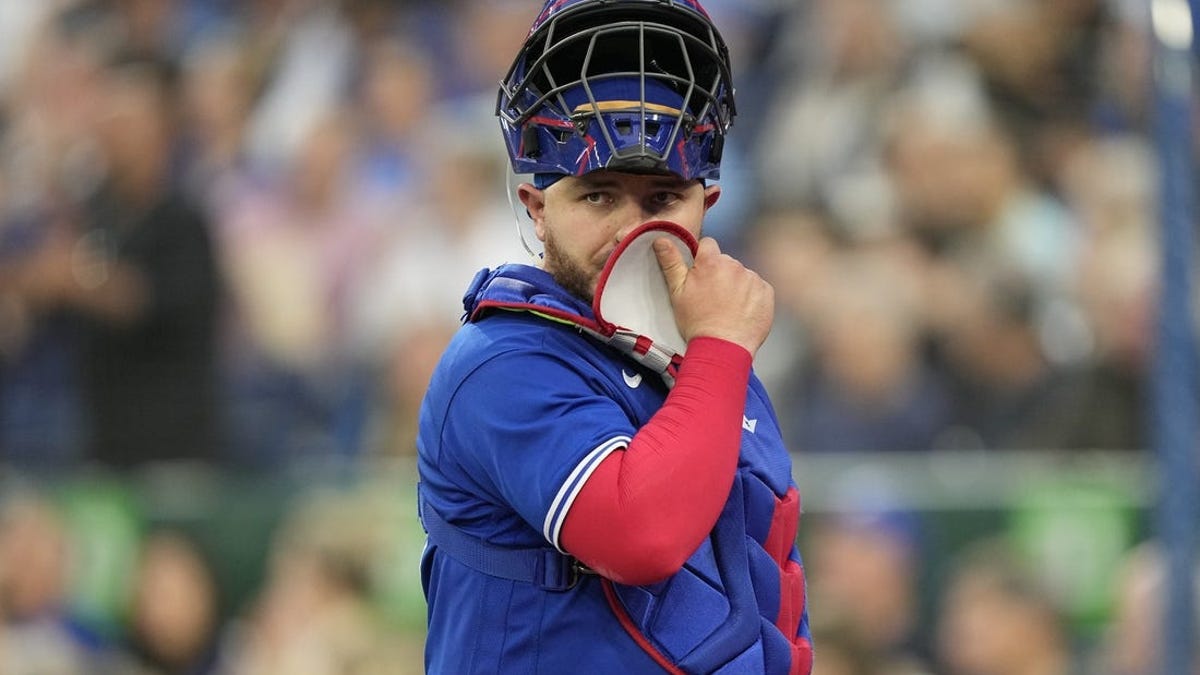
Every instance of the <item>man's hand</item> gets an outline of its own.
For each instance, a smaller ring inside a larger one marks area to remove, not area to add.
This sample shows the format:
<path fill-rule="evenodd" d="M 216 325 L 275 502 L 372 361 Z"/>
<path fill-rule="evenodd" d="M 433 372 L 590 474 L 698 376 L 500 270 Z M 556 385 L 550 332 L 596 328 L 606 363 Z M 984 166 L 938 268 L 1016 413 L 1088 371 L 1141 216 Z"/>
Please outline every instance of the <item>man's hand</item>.
<path fill-rule="evenodd" d="M 730 256 L 722 253 L 716 241 L 709 236 L 700 240 L 693 266 L 689 270 L 678 250 L 665 237 L 654 241 L 654 250 L 666 281 L 677 325 L 683 338 L 688 341 L 699 336 L 720 338 L 742 346 L 754 355 L 768 335 L 773 321 L 774 307 L 774 289 L 757 274 Z"/>

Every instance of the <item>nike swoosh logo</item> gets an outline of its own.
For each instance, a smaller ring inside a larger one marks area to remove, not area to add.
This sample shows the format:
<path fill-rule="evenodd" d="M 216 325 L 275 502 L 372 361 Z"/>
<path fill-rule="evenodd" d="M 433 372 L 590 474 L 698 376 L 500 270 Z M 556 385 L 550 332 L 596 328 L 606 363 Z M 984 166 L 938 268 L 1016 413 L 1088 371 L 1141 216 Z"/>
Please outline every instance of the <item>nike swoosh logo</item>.
<path fill-rule="evenodd" d="M 642 374 L 630 374 L 623 369 L 622 370 L 622 374 L 624 381 L 629 388 L 634 389 L 639 387 L 642 381 Z"/>

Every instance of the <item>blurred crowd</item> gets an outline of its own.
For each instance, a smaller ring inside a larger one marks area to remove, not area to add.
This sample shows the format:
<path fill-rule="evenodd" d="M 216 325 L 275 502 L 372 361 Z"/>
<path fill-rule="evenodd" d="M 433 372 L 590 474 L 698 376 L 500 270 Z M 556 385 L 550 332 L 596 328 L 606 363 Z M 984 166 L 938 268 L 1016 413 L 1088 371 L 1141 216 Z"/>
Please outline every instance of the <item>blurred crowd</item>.
<path fill-rule="evenodd" d="M 1163 602 L 1165 595 L 1165 569 L 1161 550 L 1150 541 L 1131 548 L 1119 560 L 1112 578 L 1113 605 L 1105 620 L 1091 631 L 1081 631 L 1070 620 L 1059 599 L 1060 593 L 1007 536 L 981 537 L 955 552 L 938 579 L 938 592 L 925 611 L 919 582 L 923 562 L 907 528 L 875 518 L 840 517 L 822 520 L 812 535 L 808 574 L 812 601 L 826 613 L 815 622 L 814 643 L 820 651 L 814 675 L 1124 675 L 1161 673 Z"/>
<path fill-rule="evenodd" d="M 315 485 L 290 493 L 277 521 L 246 527 L 257 516 L 243 498 L 224 516 L 201 512 L 199 521 L 138 512 L 121 497 L 92 489 L 67 496 L 25 486 L 6 492 L 0 504 L 0 673 L 11 675 L 421 675 L 424 610 L 416 577 L 423 536 L 411 510 L 413 484 L 391 476 L 350 485 Z M 1073 613 L 1063 584 L 1056 584 L 1009 528 L 977 527 L 963 545 L 939 552 L 929 545 L 939 521 L 926 513 L 863 509 L 807 513 L 801 539 L 817 659 L 813 675 L 1159 675 L 1167 568 L 1161 550 L 1152 539 L 1127 546 L 1109 560 L 1071 558 L 1066 562 L 1076 576 L 1102 573 L 1104 611 L 1083 624 Z M 257 568 L 244 592 L 230 593 L 227 587 L 247 571 L 237 567 Z M 172 482 L 171 490 L 202 488 L 194 478 Z M 1084 530 L 1068 536 L 1105 539 L 1110 533 Z M 262 546 L 263 556 L 246 555 Z"/>
<path fill-rule="evenodd" d="M 417 615 L 423 618 L 423 605 L 410 599 L 410 616 L 400 616 L 380 600 L 385 576 L 398 573 L 380 568 L 385 562 L 414 576 L 421 543 L 409 541 L 402 561 L 391 548 L 396 536 L 382 531 L 397 525 L 393 507 L 381 505 L 379 492 L 360 487 L 353 495 L 340 491 L 321 492 L 310 487 L 303 498 L 292 500 L 283 519 L 273 524 L 264 556 L 248 558 L 263 569 L 241 598 L 226 592 L 234 577 L 216 556 L 257 547 L 227 522 L 222 533 L 187 522 L 112 512 L 113 501 L 77 494 L 74 505 L 26 487 L 6 496 L 0 515 L 0 673 L 15 675 L 417 675 L 422 672 L 422 633 Z"/>
<path fill-rule="evenodd" d="M 356 470 L 412 454 L 416 412 L 432 365 L 462 316 L 461 294 L 478 268 L 530 260 L 520 242 L 505 155 L 494 114 L 496 86 L 541 4 L 535 0 L 6 0 L 0 4 L 0 464 L 26 475 L 55 477 L 90 470 L 125 472 L 181 463 L 264 477 L 308 467 Z M 1148 134 L 1151 112 L 1149 9 L 1136 0 L 710 0 L 705 3 L 732 48 L 739 113 L 725 154 L 722 198 L 705 227 L 776 286 L 779 316 L 755 367 L 773 393 L 790 446 L 798 453 L 1144 450 L 1143 401 L 1156 266 L 1156 165 Z M 359 573 L 298 537 L 280 535 L 251 625 L 305 647 L 243 648 L 241 663 L 218 665 L 214 622 L 203 558 L 177 533 L 148 533 L 139 554 L 128 651 L 153 673 L 370 673 L 372 658 L 335 665 L 307 655 L 329 640 L 365 640 Z M 956 632 L 999 623 L 984 599 L 1029 634 L 1008 636 L 1016 644 L 1070 641 L 1057 633 L 1045 597 L 999 569 L 966 561 L 944 602 Z M 5 519 L 5 542 L 40 531 L 40 544 L 0 546 L 0 615 L 11 629 L 55 602 L 54 562 L 62 553 L 49 512 L 25 504 Z M 986 664 L 993 655 L 937 647 L 981 643 L 979 636 L 925 632 L 921 662 L 946 674 L 1101 672 L 1069 661 L 1046 671 Z M 45 640 L 93 644 L 65 624 L 27 639 L 0 639 L 0 673 L 74 673 L 71 663 L 24 668 L 13 665 Z M 818 661 L 819 674 L 886 672 L 864 660 L 859 618 L 826 628 L 830 646 L 845 642 L 845 664 Z M 328 628 L 291 625 L 321 602 L 333 607 Z M 832 580 L 852 568 L 818 563 L 810 576 Z M 367 648 L 337 643 L 350 660 Z M 46 556 L 37 566 L 11 556 Z"/>
<path fill-rule="evenodd" d="M 460 294 L 477 268 L 528 259 L 520 244 L 494 108 L 494 90 L 538 3 L 511 1 L 441 3 L 388 0 L 62 0 L 5 3 L 0 61 L 0 219 L 0 448 L 6 461 L 52 469 L 92 462 L 123 468 L 164 459 L 192 459 L 267 471 L 299 461 L 349 461 L 412 453 L 412 420 L 431 364 L 461 315 Z M 1147 142 L 1149 37 L 1134 4 L 1097 0 L 837 1 L 772 2 L 710 2 L 734 52 L 739 108 L 724 178 L 726 198 L 714 212 L 708 229 L 775 283 L 779 296 L 778 329 L 758 368 L 775 391 L 792 446 L 799 452 L 953 449 L 1142 448 L 1140 412 L 1154 266 L 1155 162 Z"/>

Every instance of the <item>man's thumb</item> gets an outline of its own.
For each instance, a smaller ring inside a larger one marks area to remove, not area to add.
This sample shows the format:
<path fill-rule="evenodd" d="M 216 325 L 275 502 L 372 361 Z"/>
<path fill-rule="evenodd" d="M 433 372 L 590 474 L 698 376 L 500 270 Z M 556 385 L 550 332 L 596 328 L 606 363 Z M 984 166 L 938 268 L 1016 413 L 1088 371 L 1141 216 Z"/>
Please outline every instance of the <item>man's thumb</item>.
<path fill-rule="evenodd" d="M 673 295 L 677 293 L 684 283 L 688 270 L 681 253 L 671 241 L 663 236 L 653 241 L 653 247 L 669 291 Z"/>

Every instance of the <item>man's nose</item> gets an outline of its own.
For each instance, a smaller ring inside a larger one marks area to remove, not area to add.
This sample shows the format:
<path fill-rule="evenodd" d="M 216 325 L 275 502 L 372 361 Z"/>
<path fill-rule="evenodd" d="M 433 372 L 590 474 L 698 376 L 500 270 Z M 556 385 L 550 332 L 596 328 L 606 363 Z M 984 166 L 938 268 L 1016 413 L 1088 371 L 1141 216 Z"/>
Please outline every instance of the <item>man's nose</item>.
<path fill-rule="evenodd" d="M 639 227 L 653 219 L 653 215 L 649 210 L 639 207 L 631 207 L 627 213 L 623 213 L 621 222 L 622 224 L 615 233 L 615 241 L 618 243 Z"/>

